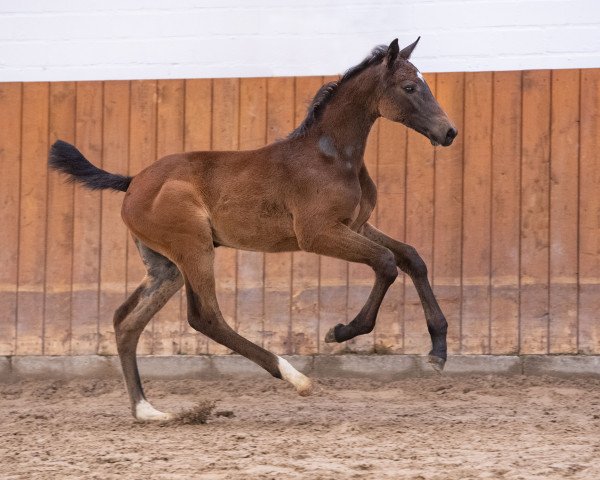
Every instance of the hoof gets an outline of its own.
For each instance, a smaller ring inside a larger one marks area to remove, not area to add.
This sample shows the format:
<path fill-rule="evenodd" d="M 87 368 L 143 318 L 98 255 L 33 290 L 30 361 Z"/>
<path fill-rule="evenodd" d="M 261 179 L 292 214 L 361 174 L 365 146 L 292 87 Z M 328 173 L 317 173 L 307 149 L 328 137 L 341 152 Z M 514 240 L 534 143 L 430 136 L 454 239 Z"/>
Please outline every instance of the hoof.
<path fill-rule="evenodd" d="M 176 417 L 175 414 L 162 412 L 154 408 L 150 403 L 145 400 L 141 400 L 135 407 L 134 415 L 137 421 L 144 422 L 166 422 L 172 420 Z"/>
<path fill-rule="evenodd" d="M 299 395 L 304 397 L 309 396 L 314 392 L 314 384 L 312 380 L 305 376 L 306 380 L 302 385 L 300 385 L 296 388 L 297 392 Z"/>
<path fill-rule="evenodd" d="M 175 414 L 163 412 L 159 412 L 159 414 L 147 415 L 136 415 L 135 418 L 137 422 L 148 423 L 156 423 L 169 422 L 177 418 Z"/>
<path fill-rule="evenodd" d="M 336 326 L 331 328 L 327 333 L 325 336 L 325 340 L 324 338 L 325 343 L 338 343 L 335 333 L 336 328 L 343 326 L 343 324 L 337 324 Z"/>
<path fill-rule="evenodd" d="M 428 361 L 432 366 L 433 369 L 439 374 L 441 374 L 444 368 L 446 360 L 442 358 L 430 354 L 428 357 Z"/>

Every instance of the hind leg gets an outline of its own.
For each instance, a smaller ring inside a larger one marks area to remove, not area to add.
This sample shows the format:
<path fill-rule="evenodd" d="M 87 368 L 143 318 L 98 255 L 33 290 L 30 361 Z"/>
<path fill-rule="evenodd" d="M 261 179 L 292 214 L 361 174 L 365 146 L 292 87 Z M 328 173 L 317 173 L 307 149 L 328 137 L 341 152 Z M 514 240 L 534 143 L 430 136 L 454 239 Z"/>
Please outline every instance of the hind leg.
<path fill-rule="evenodd" d="M 307 395 L 311 393 L 313 387 L 310 379 L 298 371 L 286 360 L 255 344 L 235 332 L 225 321 L 219 307 L 216 296 L 213 265 L 214 259 L 214 249 L 211 229 L 209 224 L 199 219 L 199 223 L 189 226 L 193 228 L 194 235 L 176 236 L 171 238 L 169 243 L 172 256 L 185 278 L 189 323 L 193 328 L 219 343 L 246 357 L 266 370 L 273 376 L 290 382 L 300 395 Z"/>
<path fill-rule="evenodd" d="M 136 357 L 136 349 L 140 335 L 150 320 L 183 285 L 183 278 L 176 265 L 163 256 L 145 246 L 139 240 L 135 239 L 136 244 L 147 270 L 147 274 L 137 288 L 125 302 L 116 311 L 114 317 L 114 324 L 118 351 L 134 417 L 139 420 L 147 421 L 154 420 L 168 420 L 172 416 L 157 410 L 146 400 L 139 375 Z"/>

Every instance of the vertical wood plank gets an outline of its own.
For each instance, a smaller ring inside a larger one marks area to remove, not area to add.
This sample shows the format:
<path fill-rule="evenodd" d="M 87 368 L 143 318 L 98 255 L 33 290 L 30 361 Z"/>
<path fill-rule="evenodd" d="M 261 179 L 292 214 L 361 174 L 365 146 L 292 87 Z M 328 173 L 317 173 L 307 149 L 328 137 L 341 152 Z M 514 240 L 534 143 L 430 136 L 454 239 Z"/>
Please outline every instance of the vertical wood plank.
<path fill-rule="evenodd" d="M 185 117 L 184 151 L 207 151 L 211 149 L 212 126 L 212 80 L 208 79 L 185 80 Z M 208 339 L 194 330 L 187 322 L 187 303 L 185 293 L 185 287 L 180 292 L 181 304 L 181 329 L 180 354 L 208 354 Z"/>
<path fill-rule="evenodd" d="M 348 274 L 348 321 L 351 321 L 359 312 L 366 302 L 374 284 L 375 279 L 375 275 L 371 267 L 363 264 L 353 263 L 349 263 Z M 364 155 L 364 159 L 365 165 L 373 181 L 376 186 L 378 182 L 377 167 L 378 145 L 378 137 L 379 123 L 376 123 L 371 130 L 367 142 Z M 372 353 L 375 346 L 373 334 L 359 335 L 353 339 L 346 342 L 348 349 L 353 352 Z M 376 206 L 371 215 L 369 220 L 373 225 L 378 226 L 377 216 L 378 212 L 378 207 Z"/>
<path fill-rule="evenodd" d="M 28 83 L 23 85 L 22 137 L 20 203 L 20 218 L 18 279 L 17 342 L 16 353 L 22 355 L 43 355 L 44 278 L 45 273 L 47 177 L 46 159 L 48 150 L 48 121 L 49 87 L 48 83 Z"/>
<path fill-rule="evenodd" d="M 378 228 L 391 237 L 400 241 L 405 241 L 405 212 L 406 194 L 405 190 L 406 174 L 407 129 L 399 123 L 395 123 L 385 119 L 379 119 L 378 155 L 378 172 L 377 177 L 378 199 L 377 220 Z M 375 351 L 379 353 L 402 353 L 403 343 L 403 324 L 401 316 L 402 304 L 404 293 L 404 283 L 401 275 L 387 292 L 381 307 L 375 329 Z"/>
<path fill-rule="evenodd" d="M 555 70 L 552 74 L 551 158 L 550 163 L 551 174 L 550 195 L 550 314 L 549 353 L 573 353 L 577 351 L 577 297 L 578 207 L 579 123 L 579 70 Z"/>
<path fill-rule="evenodd" d="M 71 350 L 73 355 L 97 354 L 98 341 L 99 299 L 100 236 L 101 198 L 100 194 L 78 186 L 74 191 L 73 254 L 72 322 L 72 331 Z M 75 142 L 78 148 L 92 164 L 102 165 L 102 125 L 103 103 L 103 84 L 99 82 L 78 82 L 77 87 L 76 124 Z"/>
<path fill-rule="evenodd" d="M 319 256 L 319 260 L 320 264 L 319 269 L 319 328 L 318 338 L 319 344 L 319 353 L 332 354 L 339 353 L 347 348 L 346 343 L 325 343 L 324 340 L 326 334 L 331 328 L 340 323 L 345 324 L 348 320 L 347 316 L 348 296 L 348 262 L 335 258 L 324 256 Z M 328 76 L 323 78 L 323 82 L 326 83 L 338 80 L 340 76 Z"/>
<path fill-rule="evenodd" d="M 464 150 L 462 264 L 462 325 L 461 352 L 465 354 L 490 354 L 490 255 L 491 239 L 490 235 L 491 201 L 492 113 L 492 72 L 465 73 L 465 113 L 463 138 Z"/>
<path fill-rule="evenodd" d="M 258 345 L 262 345 L 263 335 L 264 297 L 263 279 L 264 275 L 264 254 L 260 252 L 254 252 L 239 250 L 237 254 L 237 310 L 236 329 L 240 334 Z M 239 146 L 241 150 L 255 149 L 265 145 L 267 124 L 266 123 L 267 84 L 265 78 L 246 78 L 240 80 L 240 123 Z"/>
<path fill-rule="evenodd" d="M 415 247 L 427 265 L 430 273 L 434 270 L 433 259 L 434 192 L 434 149 L 431 145 L 429 140 L 413 130 L 409 130 L 407 144 L 406 217 L 406 243 Z M 422 306 L 417 293 L 409 277 L 405 276 L 404 321 L 404 352 L 424 354 L 430 350 L 431 342 L 427 329 Z M 426 74 L 425 78 L 435 96 L 436 74 Z"/>
<path fill-rule="evenodd" d="M 121 219 L 120 212 L 124 195 L 111 191 L 102 191 L 101 195 L 102 205 L 101 228 L 100 263 L 99 333 L 99 342 L 98 353 L 104 355 L 113 355 L 117 354 L 114 333 L 113 321 L 114 311 L 125 301 L 127 282 L 127 253 L 128 231 Z M 112 81 L 104 83 L 102 168 L 109 172 L 126 174 L 128 170 L 130 84 L 128 81 Z"/>
<path fill-rule="evenodd" d="M 212 149 L 218 151 L 235 150 L 239 149 L 239 106 L 240 100 L 239 79 L 219 79 L 213 81 L 212 138 Z M 237 270 L 236 251 L 225 247 L 216 248 L 215 263 L 216 289 L 218 301 L 225 321 L 233 328 L 236 321 L 236 274 Z M 209 341 L 209 353 L 216 354 L 228 353 L 228 349 L 212 341 Z"/>
<path fill-rule="evenodd" d="M 48 355 L 66 355 L 70 354 L 71 329 L 71 301 L 73 238 L 73 205 L 74 186 L 65 181 L 65 177 L 55 172 L 49 172 L 47 213 L 48 217 L 46 255 L 44 353 Z M 75 139 L 76 83 L 72 82 L 50 83 L 49 146 L 59 139 L 72 143 Z"/>
<path fill-rule="evenodd" d="M 521 260 L 520 283 L 520 344 L 519 353 L 524 354 L 547 354 L 548 344 L 548 292 L 549 216 L 550 105 L 551 103 L 550 91 L 551 76 L 550 71 L 523 71 L 522 153 L 521 164 L 522 177 L 521 188 Z"/>
<path fill-rule="evenodd" d="M 463 136 L 459 134 L 450 147 L 441 147 L 436 150 L 435 163 L 435 194 L 433 268 L 432 275 L 433 287 L 442 310 L 448 320 L 448 353 L 460 353 L 461 343 L 461 279 L 462 257 L 462 228 Z M 464 95 L 464 73 L 443 73 L 437 75 L 436 94 L 438 101 L 458 130 L 463 133 Z"/>
<path fill-rule="evenodd" d="M 157 87 L 157 120 L 156 157 L 161 158 L 167 155 L 182 152 L 184 148 L 184 80 L 159 80 Z M 153 318 L 153 355 L 171 355 L 179 353 L 180 335 L 180 327 L 181 297 L 177 292 Z"/>
<path fill-rule="evenodd" d="M 0 117 L 0 172 L 0 207 L 2 219 L 2 235 L 0 235 L 0 293 L 0 355 L 12 355 L 16 352 L 17 314 L 17 298 L 19 242 L 20 204 L 21 141 L 22 97 L 22 83 L 0 83 Z"/>
<path fill-rule="evenodd" d="M 288 354 L 292 351 L 290 334 L 291 320 L 292 253 L 265 253 L 264 288 L 264 310 L 263 347 L 277 354 Z M 292 130 L 295 124 L 295 79 L 289 78 L 268 78 L 267 83 L 267 143 L 283 138 Z"/>
<path fill-rule="evenodd" d="M 129 166 L 129 175 L 135 175 L 155 161 L 156 157 L 156 142 L 157 82 L 153 80 L 145 80 L 143 81 L 131 81 L 130 89 Z M 127 247 L 127 294 L 130 295 L 141 282 L 146 272 L 136 247 L 130 236 Z M 141 335 L 137 350 L 140 355 L 152 353 L 153 340 L 152 323 L 145 328 Z"/>
<path fill-rule="evenodd" d="M 496 72 L 494 76 L 493 124 L 492 193 L 492 255 L 491 340 L 491 354 L 509 354 L 518 352 L 519 338 L 518 314 L 519 310 L 519 259 L 520 171 L 521 79 L 521 72 Z"/>
<path fill-rule="evenodd" d="M 318 316 L 319 312 L 319 258 L 315 254 L 299 251 L 292 254 L 293 261 L 292 272 L 292 311 L 291 315 L 292 329 L 292 354 L 313 354 L 318 353 L 319 342 L 317 337 L 319 332 Z M 295 85 L 295 124 L 297 125 L 305 118 L 307 106 L 323 83 L 322 77 L 297 77 Z"/>
<path fill-rule="evenodd" d="M 600 184 L 600 105 L 600 69 L 581 70 L 580 174 L 579 217 L 579 261 L 579 352 L 586 354 L 600 354 L 600 323 L 597 318 L 600 307 L 600 196 L 597 189 Z"/>

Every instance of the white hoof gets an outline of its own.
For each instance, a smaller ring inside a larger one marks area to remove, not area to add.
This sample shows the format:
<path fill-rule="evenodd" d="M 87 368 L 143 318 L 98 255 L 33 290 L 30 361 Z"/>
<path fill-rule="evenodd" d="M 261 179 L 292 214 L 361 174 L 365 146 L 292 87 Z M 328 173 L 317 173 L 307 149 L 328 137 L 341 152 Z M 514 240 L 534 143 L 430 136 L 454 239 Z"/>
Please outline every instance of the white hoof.
<path fill-rule="evenodd" d="M 154 408 L 149 402 L 145 400 L 141 400 L 136 404 L 135 409 L 135 416 L 138 421 L 145 421 L 149 422 L 153 421 L 157 422 L 173 420 L 175 414 L 162 412 Z"/>
<path fill-rule="evenodd" d="M 278 367 L 283 379 L 291 383 L 296 389 L 301 396 L 307 396 L 311 394 L 313 390 L 313 384 L 312 380 L 296 370 L 288 361 L 278 356 Z"/>

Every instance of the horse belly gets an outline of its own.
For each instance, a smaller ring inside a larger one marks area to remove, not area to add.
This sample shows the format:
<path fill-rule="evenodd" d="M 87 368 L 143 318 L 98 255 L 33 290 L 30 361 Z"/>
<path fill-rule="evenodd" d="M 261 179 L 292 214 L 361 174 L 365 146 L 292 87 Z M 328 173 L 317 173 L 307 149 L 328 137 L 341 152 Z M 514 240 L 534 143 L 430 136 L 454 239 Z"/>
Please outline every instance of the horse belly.
<path fill-rule="evenodd" d="M 291 214 L 272 205 L 257 204 L 251 207 L 247 205 L 236 208 L 220 208 L 217 215 L 213 216 L 212 221 L 215 240 L 218 244 L 245 250 L 272 252 L 299 250 L 293 227 L 293 222 Z"/>

